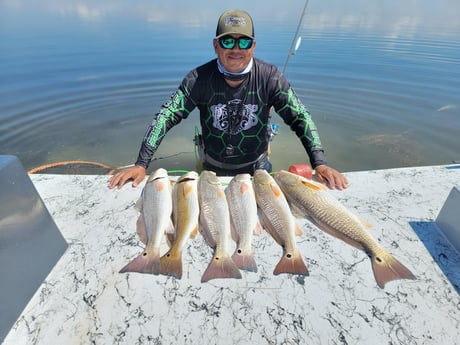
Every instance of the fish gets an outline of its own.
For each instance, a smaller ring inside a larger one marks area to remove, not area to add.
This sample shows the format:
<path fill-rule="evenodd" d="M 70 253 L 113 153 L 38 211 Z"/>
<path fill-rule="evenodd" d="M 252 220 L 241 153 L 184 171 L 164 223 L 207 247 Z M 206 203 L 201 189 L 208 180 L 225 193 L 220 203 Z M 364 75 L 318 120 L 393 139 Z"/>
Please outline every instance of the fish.
<path fill-rule="evenodd" d="M 297 248 L 295 238 L 298 228 L 286 198 L 274 179 L 267 171 L 259 169 L 254 172 L 253 181 L 256 199 L 257 204 L 261 212 L 264 226 L 277 243 L 281 245 L 283 249 L 283 255 L 274 270 L 273 274 L 276 275 L 283 273 L 289 273 L 308 276 L 309 274 L 307 266 L 305 264 L 301 254 Z"/>
<path fill-rule="evenodd" d="M 288 201 L 293 209 L 294 214 L 307 217 L 322 230 L 331 235 L 336 237 L 357 248 L 365 251 L 371 259 L 374 276 L 378 286 L 383 289 L 385 284 L 390 281 L 400 279 L 415 279 L 414 274 L 387 251 L 372 237 L 368 230 L 372 226 L 351 212 L 330 193 L 327 187 L 322 184 L 312 180 L 307 179 L 284 170 L 280 170 L 274 177 L 277 182 L 285 194 Z"/>
<path fill-rule="evenodd" d="M 233 177 L 226 188 L 225 192 L 229 208 L 232 234 L 237 244 L 235 251 L 232 258 L 238 268 L 249 271 L 257 272 L 257 268 L 252 249 L 252 238 L 254 233 L 260 234 L 262 229 L 257 217 L 257 207 L 251 175 L 247 173 L 239 174 Z"/>
<path fill-rule="evenodd" d="M 233 261 L 228 251 L 228 247 L 231 235 L 230 231 L 230 217 L 228 205 L 224 190 L 215 172 L 204 170 L 200 174 L 198 185 L 198 192 L 200 212 L 199 219 L 199 228 L 210 246 L 214 249 L 214 254 L 212 259 L 202 276 L 201 282 L 206 282 L 212 279 L 221 278 L 232 278 L 241 279 L 241 273 Z"/>
<path fill-rule="evenodd" d="M 142 194 L 135 207 L 140 211 L 140 215 L 137 221 L 137 232 L 142 242 L 146 245 L 144 251 L 132 261 L 120 270 L 120 273 L 133 272 L 145 273 L 158 275 L 160 272 L 160 248 L 163 236 L 167 232 L 173 232 L 173 226 L 171 218 L 172 212 L 172 189 L 167 170 L 160 168 L 151 173 L 143 189 Z"/>
<path fill-rule="evenodd" d="M 191 237 L 195 237 L 198 233 L 199 207 L 197 186 L 199 175 L 194 171 L 190 171 L 179 177 L 173 187 L 172 193 L 173 207 L 173 222 L 175 229 L 175 239 L 170 249 L 160 259 L 161 274 L 171 276 L 180 279 L 182 276 L 182 250 L 187 241 Z"/>

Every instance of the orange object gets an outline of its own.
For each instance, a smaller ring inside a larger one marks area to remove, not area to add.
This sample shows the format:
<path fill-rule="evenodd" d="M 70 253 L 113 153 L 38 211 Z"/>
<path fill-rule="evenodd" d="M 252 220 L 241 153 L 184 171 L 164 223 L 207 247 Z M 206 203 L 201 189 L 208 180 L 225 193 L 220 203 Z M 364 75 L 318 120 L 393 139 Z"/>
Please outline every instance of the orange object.
<path fill-rule="evenodd" d="M 290 172 L 306 178 L 308 179 L 312 179 L 312 168 L 307 164 L 294 164 L 296 165 L 291 165 L 288 170 Z"/>

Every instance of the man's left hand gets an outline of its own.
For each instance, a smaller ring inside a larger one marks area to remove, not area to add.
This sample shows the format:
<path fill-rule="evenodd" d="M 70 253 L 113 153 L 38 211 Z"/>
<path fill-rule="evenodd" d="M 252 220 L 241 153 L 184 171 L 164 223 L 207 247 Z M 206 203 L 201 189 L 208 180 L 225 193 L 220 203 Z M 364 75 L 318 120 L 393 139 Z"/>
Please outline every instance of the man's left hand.
<path fill-rule="evenodd" d="M 331 189 L 336 189 L 342 190 L 348 188 L 348 181 L 346 177 L 342 174 L 336 170 L 326 165 L 320 165 L 315 168 L 315 176 L 318 181 L 327 185 Z"/>

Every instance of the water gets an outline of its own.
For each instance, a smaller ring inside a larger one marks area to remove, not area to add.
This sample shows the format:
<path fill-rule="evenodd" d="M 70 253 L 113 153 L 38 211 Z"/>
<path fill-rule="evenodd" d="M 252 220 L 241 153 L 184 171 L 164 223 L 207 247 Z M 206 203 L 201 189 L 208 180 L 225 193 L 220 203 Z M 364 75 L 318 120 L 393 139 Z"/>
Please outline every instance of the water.
<path fill-rule="evenodd" d="M 0 0 L 0 154 L 16 154 L 27 169 L 51 162 L 74 160 L 96 161 L 118 167 L 135 162 L 142 137 L 153 115 L 179 84 L 183 76 L 191 69 L 213 58 L 212 40 L 218 15 L 229 7 L 225 1 L 206 0 L 190 2 L 174 0 L 167 3 L 156 1 L 26 1 Z M 450 163 L 460 160 L 460 58 L 460 3 L 454 0 L 402 2 L 393 0 L 382 3 L 375 0 L 325 1 L 310 0 L 300 33 L 303 41 L 296 53 L 289 59 L 285 73 L 294 88 L 311 112 L 319 129 L 329 164 L 342 171 L 349 171 Z M 253 15 L 257 39 L 256 56 L 283 69 L 305 1 L 234 1 L 231 6 L 248 10 Z M 187 120 L 171 130 L 157 152 L 158 161 L 152 163 L 151 168 L 195 169 L 195 157 L 192 139 L 198 122 L 198 115 L 195 111 Z M 280 131 L 271 145 L 274 170 L 309 161 L 298 140 L 275 114 L 274 121 L 280 125 Z"/>

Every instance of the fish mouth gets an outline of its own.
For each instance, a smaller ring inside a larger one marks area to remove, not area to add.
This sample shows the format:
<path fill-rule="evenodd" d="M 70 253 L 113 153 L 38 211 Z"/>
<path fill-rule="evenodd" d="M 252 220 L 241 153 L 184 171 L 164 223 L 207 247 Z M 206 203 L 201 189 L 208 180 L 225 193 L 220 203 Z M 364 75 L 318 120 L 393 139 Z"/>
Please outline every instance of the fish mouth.
<path fill-rule="evenodd" d="M 187 177 L 183 179 L 182 178 L 179 182 L 178 180 L 178 183 L 182 183 L 196 180 L 196 178 L 192 177 Z"/>

